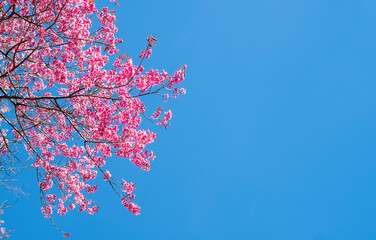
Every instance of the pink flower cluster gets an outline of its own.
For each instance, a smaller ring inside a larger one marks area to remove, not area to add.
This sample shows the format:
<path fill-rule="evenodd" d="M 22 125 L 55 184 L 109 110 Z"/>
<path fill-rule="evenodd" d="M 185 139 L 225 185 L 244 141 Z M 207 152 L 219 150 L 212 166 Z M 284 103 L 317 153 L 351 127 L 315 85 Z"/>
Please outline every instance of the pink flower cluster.
<path fill-rule="evenodd" d="M 10 235 L 9 231 L 7 231 L 5 227 L 2 227 L 3 223 L 4 225 L 4 220 L 1 220 L 0 218 L 0 239 L 6 239 L 10 237 Z M 1 208 L 0 210 L 0 214 L 1 216 L 4 212 Z"/>
<path fill-rule="evenodd" d="M 140 207 L 132 202 L 132 201 L 135 197 L 135 193 L 134 195 L 133 192 L 135 189 L 135 184 L 133 183 L 127 183 L 124 179 L 122 184 L 123 186 L 123 188 L 121 190 L 126 193 L 126 196 L 122 198 L 122 203 L 124 206 L 126 208 L 132 213 L 136 215 L 139 215 L 140 211 Z"/>
<path fill-rule="evenodd" d="M 118 182 L 108 170 L 103 170 L 109 157 L 115 156 L 128 159 L 139 168 L 146 171 L 150 170 L 150 163 L 155 157 L 154 153 L 146 148 L 155 140 L 157 135 L 149 130 L 140 129 L 142 118 L 148 116 L 146 107 L 141 100 L 142 96 L 154 94 L 162 96 L 163 103 L 170 96 L 175 98 L 180 94 L 185 94 L 185 89 L 176 87 L 185 79 L 186 65 L 171 75 L 166 72 L 152 69 L 147 73 L 141 65 L 134 65 L 132 59 L 121 53 L 117 47 L 122 41 L 114 36 L 117 31 L 115 11 L 105 8 L 98 10 L 93 0 L 6 0 L 0 2 L 0 50 L 0 89 L 10 102 L 1 101 L 0 108 L 12 112 L 14 118 L 7 122 L 1 119 L 2 129 L 11 129 L 7 137 L 15 142 L 22 142 L 29 155 L 36 160 L 30 165 L 38 170 L 38 182 L 43 197 L 41 210 L 45 217 L 49 219 L 55 208 L 58 214 L 63 215 L 77 206 L 78 210 L 92 214 L 98 212 L 98 207 L 86 196 L 97 191 L 98 185 L 89 185 L 90 181 L 101 178 L 117 192 L 124 207 L 134 214 L 139 214 L 140 209 L 134 202 L 134 183 Z M 150 117 L 156 124 L 167 128 L 172 117 L 170 109 L 162 114 L 162 108 L 158 108 Z M 152 35 L 148 39 L 148 46 L 141 54 L 142 61 L 149 58 L 156 40 Z M 7 148 L 0 141 L 0 154 L 5 154 Z"/>
<path fill-rule="evenodd" d="M 149 59 L 152 53 L 152 49 L 151 48 L 147 48 L 145 51 L 141 51 L 141 53 L 140 58 L 144 58 Z"/>

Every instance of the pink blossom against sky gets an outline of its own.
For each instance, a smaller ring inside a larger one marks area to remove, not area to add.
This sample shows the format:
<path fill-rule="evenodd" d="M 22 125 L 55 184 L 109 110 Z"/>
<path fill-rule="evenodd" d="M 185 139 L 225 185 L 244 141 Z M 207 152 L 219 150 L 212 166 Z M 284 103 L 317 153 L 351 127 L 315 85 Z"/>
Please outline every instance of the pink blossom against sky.
<path fill-rule="evenodd" d="M 153 130 L 158 136 L 150 146 L 156 156 L 148 172 L 136 167 L 148 167 L 136 157 L 133 164 L 112 154 L 105 166 L 113 176 L 119 176 L 128 183 L 136 183 L 134 188 L 126 185 L 121 193 L 136 194 L 135 201 L 141 208 L 140 214 L 135 216 L 128 211 L 139 211 L 126 201 L 118 200 L 109 187 L 98 188 L 94 195 L 87 193 L 100 208 L 93 215 L 77 211 L 78 205 L 61 218 L 54 208 L 56 222 L 72 233 L 71 239 L 263 239 L 313 240 L 345 239 L 376 239 L 375 219 L 376 127 L 376 75 L 374 60 L 376 53 L 376 33 L 373 29 L 376 23 L 376 3 L 367 0 L 351 1 L 298 0 L 234 1 L 209 0 L 175 1 L 169 0 L 147 1 L 122 1 L 116 9 L 118 28 L 117 36 L 125 40 L 119 47 L 131 56 L 135 65 L 145 45 L 145 38 L 152 33 L 158 40 L 150 57 L 143 65 L 146 71 L 163 69 L 172 75 L 182 64 L 188 64 L 187 77 L 181 85 L 188 93 L 173 100 L 171 92 L 163 105 L 151 98 L 145 98 L 144 106 L 152 106 L 150 116 L 156 111 L 161 120 L 171 108 L 173 115 L 167 130 L 160 126 Z M 62 236 L 51 227 L 41 212 L 37 185 L 28 181 L 23 185 L 29 199 L 21 199 L 3 215 L 6 227 L 14 225 L 14 239 L 56 239 Z M 147 130 L 155 125 L 143 120 L 139 126 Z M 24 173 L 23 179 L 35 179 L 35 172 Z M 148 81 L 140 78 L 140 87 L 147 87 Z M 101 178 L 90 187 L 104 182 Z"/>

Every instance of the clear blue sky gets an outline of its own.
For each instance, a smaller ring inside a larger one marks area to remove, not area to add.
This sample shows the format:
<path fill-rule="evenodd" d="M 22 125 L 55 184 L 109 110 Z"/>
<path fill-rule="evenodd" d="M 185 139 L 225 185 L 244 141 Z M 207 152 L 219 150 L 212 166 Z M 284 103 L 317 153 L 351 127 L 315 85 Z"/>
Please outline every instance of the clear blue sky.
<path fill-rule="evenodd" d="M 109 166 L 114 175 L 137 183 L 136 198 L 143 210 L 141 216 L 134 216 L 127 212 L 109 188 L 103 185 L 94 198 L 100 206 L 99 214 L 91 216 L 77 212 L 70 212 L 64 217 L 56 216 L 58 224 L 72 235 L 72 239 L 112 240 L 135 239 L 189 240 L 193 239 L 316 240 L 337 240 L 376 239 L 376 38 L 376 2 L 369 0 L 308 0 L 263 1 L 247 0 L 193 0 L 187 1 L 165 0 L 120 1 L 121 6 L 116 8 L 118 14 L 119 36 L 126 41 L 121 48 L 135 58 L 145 46 L 147 35 L 154 34 L 159 40 L 147 65 L 172 72 L 183 64 L 188 64 L 188 75 L 183 85 L 187 90 L 187 95 L 166 104 L 174 111 L 172 126 L 166 131 L 155 128 L 160 137 L 151 147 L 157 155 L 149 173 L 143 172 L 125 160 L 115 159 Z M 25 187 L 30 199 L 20 199 L 16 206 L 8 211 L 5 220 L 15 228 L 13 239 L 22 240 L 27 239 L 50 240 L 61 236 L 41 214 L 34 173 L 29 173 L 31 178 Z"/>

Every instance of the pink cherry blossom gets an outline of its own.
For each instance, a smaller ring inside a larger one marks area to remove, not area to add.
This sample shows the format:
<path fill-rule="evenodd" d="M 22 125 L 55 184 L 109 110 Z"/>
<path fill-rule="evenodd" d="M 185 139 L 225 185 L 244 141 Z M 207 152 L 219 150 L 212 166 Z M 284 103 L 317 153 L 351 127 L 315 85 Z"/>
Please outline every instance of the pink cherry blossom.
<path fill-rule="evenodd" d="M 51 214 L 66 215 L 77 206 L 78 211 L 92 214 L 97 213 L 99 208 L 89 196 L 97 191 L 100 186 L 94 184 L 97 179 L 103 179 L 113 189 L 126 209 L 136 215 L 140 214 L 140 207 L 133 202 L 135 198 L 135 184 L 117 180 L 106 168 L 111 168 L 107 164 L 110 158 L 115 157 L 127 159 L 137 167 L 148 172 L 156 155 L 147 148 L 158 136 L 150 130 L 141 128 L 141 122 L 146 119 L 152 121 L 158 126 L 166 128 L 172 119 L 172 110 L 163 110 L 162 103 L 186 93 L 186 89 L 177 87 L 186 77 L 186 65 L 171 74 L 164 70 L 152 69 L 148 70 L 143 67 L 143 62 L 150 58 L 157 39 L 152 35 L 147 38 L 138 62 L 134 63 L 132 58 L 121 52 L 119 45 L 123 40 L 118 38 L 115 11 L 107 7 L 98 10 L 94 0 L 7 0 L 0 2 L 0 151 L 1 165 L 10 170 L 14 167 L 9 159 L 16 159 L 15 150 L 24 149 L 30 157 L 21 164 L 35 169 L 37 173 L 36 181 L 41 191 L 41 210 L 45 218 L 52 221 Z M 142 101 L 145 95 L 153 95 L 161 101 L 156 110 L 148 108 Z M 0 237 L 6 232 L 5 228 L 0 228 Z M 116 1 L 112 8 L 120 4 Z M 71 236 L 62 231 L 65 237 Z"/>

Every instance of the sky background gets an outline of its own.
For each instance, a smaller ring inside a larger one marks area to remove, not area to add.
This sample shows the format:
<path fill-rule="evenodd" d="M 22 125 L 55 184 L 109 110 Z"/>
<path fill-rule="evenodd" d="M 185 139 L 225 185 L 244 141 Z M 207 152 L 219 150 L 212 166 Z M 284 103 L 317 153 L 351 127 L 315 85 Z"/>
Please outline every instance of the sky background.
<path fill-rule="evenodd" d="M 124 209 L 115 194 L 104 184 L 93 197 L 101 210 L 94 216 L 73 211 L 62 217 L 56 216 L 56 222 L 66 231 L 72 233 L 71 239 L 120 239 L 188 239 L 317 240 L 376 239 L 376 67 L 376 2 L 369 0 L 310 0 L 306 1 L 292 0 L 231 0 L 193 0 L 187 1 L 165 0 L 129 0 L 120 2 L 120 7 L 112 6 L 117 12 L 119 32 L 118 37 L 125 39 L 120 48 L 137 61 L 139 52 L 145 48 L 147 35 L 153 34 L 158 41 L 146 66 L 166 70 L 171 73 L 184 64 L 188 65 L 186 80 L 182 84 L 188 94 L 165 104 L 162 108 L 174 110 L 172 124 L 167 130 L 152 128 L 160 136 L 150 147 L 157 155 L 150 172 L 143 172 L 127 160 L 114 158 L 108 166 L 114 176 L 136 182 L 136 201 L 143 209 L 141 216 L 134 216 Z M 42 216 L 34 172 L 25 173 L 25 192 L 29 193 L 28 199 L 23 198 L 3 216 L 6 222 L 14 227 L 13 240 L 36 239 L 42 240 L 62 239 L 60 233 Z"/>

